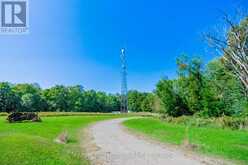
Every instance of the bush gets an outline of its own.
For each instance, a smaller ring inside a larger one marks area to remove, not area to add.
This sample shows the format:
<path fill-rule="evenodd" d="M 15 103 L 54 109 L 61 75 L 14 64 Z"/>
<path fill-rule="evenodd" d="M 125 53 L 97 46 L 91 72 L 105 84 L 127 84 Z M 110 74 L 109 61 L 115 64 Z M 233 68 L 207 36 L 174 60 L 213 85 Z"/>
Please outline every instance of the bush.
<path fill-rule="evenodd" d="M 176 117 L 184 115 L 192 115 L 184 101 L 181 97 L 180 94 L 177 93 L 177 90 L 175 90 L 175 82 L 171 80 L 165 79 L 161 79 L 157 85 L 156 92 L 157 95 L 160 99 L 162 103 L 163 107 L 165 111 L 161 113 L 164 113 L 170 116 Z"/>
<path fill-rule="evenodd" d="M 248 130 L 248 117 L 233 117 L 225 116 L 217 118 L 203 118 L 194 116 L 194 117 L 187 116 L 183 116 L 175 118 L 166 116 L 161 116 L 161 119 L 166 122 L 175 124 L 179 124 L 191 126 L 200 127 L 210 127 L 227 128 L 233 129 Z"/>

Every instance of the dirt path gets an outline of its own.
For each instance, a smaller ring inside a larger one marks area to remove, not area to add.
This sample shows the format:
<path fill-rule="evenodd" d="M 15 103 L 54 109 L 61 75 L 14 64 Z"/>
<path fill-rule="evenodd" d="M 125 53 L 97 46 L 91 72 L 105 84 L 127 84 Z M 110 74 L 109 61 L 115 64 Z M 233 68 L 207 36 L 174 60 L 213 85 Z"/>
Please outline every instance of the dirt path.
<path fill-rule="evenodd" d="M 190 165 L 209 164 L 223 164 L 207 158 L 202 158 L 191 155 L 187 153 L 186 155 L 182 150 L 176 149 L 148 141 L 128 133 L 120 124 L 120 123 L 128 119 L 116 119 L 108 121 L 100 122 L 92 126 L 87 130 L 88 137 L 87 143 L 85 146 L 88 158 L 90 159 L 93 165 L 183 165 Z"/>

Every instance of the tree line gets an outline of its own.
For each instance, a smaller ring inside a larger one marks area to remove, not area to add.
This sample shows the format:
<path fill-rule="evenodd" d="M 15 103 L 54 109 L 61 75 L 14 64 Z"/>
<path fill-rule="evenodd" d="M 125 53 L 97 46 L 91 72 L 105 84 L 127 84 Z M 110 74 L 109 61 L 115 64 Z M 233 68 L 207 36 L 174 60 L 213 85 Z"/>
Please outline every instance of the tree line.
<path fill-rule="evenodd" d="M 48 89 L 41 89 L 38 84 L 11 84 L 7 82 L 2 82 L 4 83 L 0 83 L 0 112 L 11 112 L 15 111 L 24 112 L 35 112 L 48 111 L 55 112 L 53 111 L 62 112 L 107 112 L 118 111 L 120 106 L 118 95 L 107 94 L 103 92 L 99 92 L 92 90 L 85 91 L 83 87 L 79 85 L 75 86 L 70 86 L 68 87 L 60 85 L 55 86 Z"/>
<path fill-rule="evenodd" d="M 158 112 L 175 117 L 185 115 L 196 115 L 208 117 L 218 117 L 224 115 L 230 116 L 243 115 L 248 115 L 248 79 L 247 75 L 248 71 L 248 17 L 246 17 L 237 24 L 231 23 L 229 19 L 227 24 L 231 24 L 230 29 L 227 34 L 225 40 L 218 39 L 214 36 L 206 35 L 207 41 L 222 53 L 220 57 L 211 61 L 205 66 L 200 58 L 190 58 L 186 55 L 182 55 L 177 58 L 177 77 L 174 79 L 162 78 L 157 84 L 154 92 L 140 92 L 136 90 L 132 90 L 128 92 L 128 107 L 129 111 L 138 112 Z M 0 83 L 0 112 L 11 112 L 15 111 L 36 112 L 44 111 L 71 112 L 111 112 L 120 110 L 120 94 L 110 94 L 93 90 L 85 90 L 81 85 L 73 86 L 67 86 L 57 85 L 48 89 L 41 89 L 38 84 L 13 84 L 6 82 Z"/>
<path fill-rule="evenodd" d="M 6 82 L 2 82 L 0 85 L 0 112 L 47 112 L 45 111 L 54 112 L 100 112 L 104 113 L 116 111 L 120 111 L 120 94 L 110 94 L 93 90 L 84 90 L 83 86 L 78 85 L 76 86 L 69 86 L 57 85 L 53 87 L 47 89 L 43 89 L 37 84 L 13 84 Z M 129 110 L 135 112 L 152 112 L 152 107 L 151 101 L 153 98 L 154 94 L 150 93 L 144 93 L 136 91 L 129 91 L 128 98 L 129 106 Z"/>

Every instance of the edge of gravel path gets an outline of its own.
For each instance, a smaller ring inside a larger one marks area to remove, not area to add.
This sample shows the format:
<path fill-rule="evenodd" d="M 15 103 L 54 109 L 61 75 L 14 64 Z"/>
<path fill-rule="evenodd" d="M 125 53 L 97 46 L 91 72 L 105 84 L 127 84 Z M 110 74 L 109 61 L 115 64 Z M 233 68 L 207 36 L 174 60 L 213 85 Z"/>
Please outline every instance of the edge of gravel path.
<path fill-rule="evenodd" d="M 98 147 L 93 141 L 94 137 L 93 137 L 91 132 L 90 129 L 96 124 L 100 122 L 98 122 L 96 123 L 90 124 L 89 126 L 83 129 L 82 128 L 81 134 L 82 138 L 80 138 L 80 146 L 82 150 L 82 153 L 87 160 L 88 160 L 89 164 L 90 165 L 102 165 L 103 163 L 99 160 L 93 156 L 99 149 L 100 151 L 100 147 Z M 104 121 L 99 121 L 102 122 Z"/>

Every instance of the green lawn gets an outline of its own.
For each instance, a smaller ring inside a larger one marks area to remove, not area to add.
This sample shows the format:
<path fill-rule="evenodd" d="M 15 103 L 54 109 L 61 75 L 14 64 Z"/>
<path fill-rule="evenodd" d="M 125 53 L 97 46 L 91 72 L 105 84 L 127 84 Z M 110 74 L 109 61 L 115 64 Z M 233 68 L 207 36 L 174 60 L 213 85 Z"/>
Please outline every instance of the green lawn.
<path fill-rule="evenodd" d="M 0 117 L 0 164 L 3 165 L 69 165 L 88 164 L 87 160 L 83 157 L 80 151 L 79 138 L 79 133 L 82 128 L 86 127 L 90 123 L 102 120 L 113 118 L 118 116 L 103 116 L 100 115 L 96 116 L 75 116 L 53 117 L 42 117 L 43 122 L 39 123 L 24 123 L 10 124 L 5 121 L 5 117 Z M 66 130 L 68 131 L 70 139 L 68 144 L 63 145 L 54 143 L 54 139 L 62 132 Z"/>
<path fill-rule="evenodd" d="M 229 159 L 241 164 L 248 164 L 248 131 L 237 131 L 226 129 L 215 128 L 201 127 L 190 127 L 188 133 L 189 140 L 191 144 L 196 144 L 198 147 L 197 151 L 206 154 L 223 157 L 224 158 Z M 131 129 L 130 130 L 145 134 L 146 135 L 156 139 L 162 142 L 178 145 L 182 144 L 186 136 L 186 126 L 180 125 L 171 124 L 163 122 L 157 119 L 147 118 L 142 118 L 140 119 L 132 119 L 124 122 L 124 125 Z"/>

